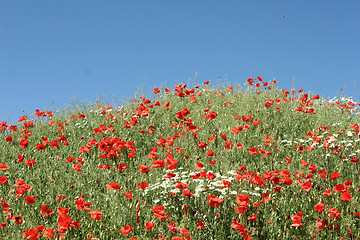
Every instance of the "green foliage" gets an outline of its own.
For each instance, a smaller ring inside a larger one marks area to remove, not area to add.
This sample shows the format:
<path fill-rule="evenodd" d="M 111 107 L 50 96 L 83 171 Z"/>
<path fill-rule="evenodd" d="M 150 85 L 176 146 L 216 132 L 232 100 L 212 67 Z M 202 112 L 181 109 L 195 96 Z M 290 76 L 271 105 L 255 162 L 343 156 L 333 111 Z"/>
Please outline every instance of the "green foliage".
<path fill-rule="evenodd" d="M 0 186 L 0 204 L 3 208 L 0 222 L 4 222 L 0 231 L 0 239 L 38 239 L 47 239 L 43 234 L 54 230 L 54 238 L 63 236 L 67 239 L 88 239 L 92 237 L 100 239 L 157 239 L 165 236 L 169 239 L 190 239 L 237 239 L 241 238 L 248 239 L 337 239 L 359 236 L 359 183 L 358 150 L 359 132 L 357 109 L 354 103 L 348 99 L 325 100 L 301 91 L 279 89 L 274 82 L 267 84 L 258 79 L 253 82 L 249 79 L 247 88 L 239 85 L 213 87 L 206 83 L 198 87 L 190 88 L 180 83 L 172 92 L 160 87 L 160 93 L 155 93 L 153 101 L 140 96 L 123 106 L 106 106 L 81 103 L 54 113 L 37 111 L 34 115 L 24 116 L 17 126 L 0 125 L 3 133 L 0 139 L 0 173 L 3 182 Z M 29 196 L 36 196 L 35 202 L 27 204 L 25 199 Z M 154 229 L 144 229 L 148 222 L 154 222 Z M 324 203 L 323 211 L 314 209 L 320 203 Z M 44 204 L 53 211 L 46 216 Z M 112 182 L 120 185 L 121 189 L 112 189 Z M 139 188 L 139 183 L 149 183 L 145 189 Z M 238 200 L 245 195 L 249 198 L 248 202 Z M 164 211 L 156 211 L 156 206 L 164 206 Z M 26 185 L 17 184 L 20 178 Z M 68 217 L 72 223 L 61 220 Z M 181 188 L 180 182 L 189 185 Z M 215 205 L 217 198 L 223 200 Z M 332 194 L 323 194 L 330 189 Z M 131 190 L 133 198 L 128 198 Z M 102 211 L 97 216 L 95 210 Z M 163 160 L 163 166 L 157 161 Z M 128 235 L 125 226 L 130 229 Z"/>

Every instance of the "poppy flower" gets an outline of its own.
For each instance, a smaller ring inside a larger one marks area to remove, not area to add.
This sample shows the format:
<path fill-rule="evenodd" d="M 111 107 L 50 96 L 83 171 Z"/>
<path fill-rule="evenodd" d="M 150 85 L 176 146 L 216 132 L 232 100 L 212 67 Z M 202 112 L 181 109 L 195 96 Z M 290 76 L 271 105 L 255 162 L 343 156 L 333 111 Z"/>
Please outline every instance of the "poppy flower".
<path fill-rule="evenodd" d="M 26 201 L 26 204 L 33 204 L 35 202 L 36 198 L 36 196 L 28 196 L 23 199 Z"/>
<path fill-rule="evenodd" d="M 40 150 L 48 148 L 45 146 L 47 145 L 41 144 L 37 144 L 36 146 L 36 150 Z"/>
<path fill-rule="evenodd" d="M 8 204 L 5 202 L 5 204 L 4 202 L 2 206 L 3 210 L 3 213 L 5 213 L 9 212 L 10 208 Z"/>
<path fill-rule="evenodd" d="M 165 166 L 165 164 L 164 160 L 154 160 L 152 166 L 151 164 L 151 168 L 164 168 Z"/>
<path fill-rule="evenodd" d="M 338 172 L 332 172 L 334 173 L 330 174 L 329 178 L 330 176 L 330 179 L 334 180 L 338 178 L 340 175 L 340 173 Z"/>
<path fill-rule="evenodd" d="M 74 170 L 78 172 L 82 171 L 81 165 L 79 164 L 74 164 L 74 167 L 73 165 L 72 170 Z"/>
<path fill-rule="evenodd" d="M 208 156 L 213 156 L 214 154 L 215 153 L 211 150 L 209 150 L 204 154 L 210 155 Z"/>
<path fill-rule="evenodd" d="M 245 146 L 241 143 L 237 143 L 236 147 L 237 145 L 237 148 L 241 149 Z"/>
<path fill-rule="evenodd" d="M 125 225 L 127 226 L 123 226 L 120 232 L 122 235 L 127 236 L 133 229 L 133 225 L 129 226 L 131 225 Z"/>
<path fill-rule="evenodd" d="M 214 159 L 207 164 L 210 165 L 211 165 L 216 163 L 216 159 Z"/>
<path fill-rule="evenodd" d="M 177 224 L 173 222 L 171 222 L 167 225 L 169 229 L 171 232 L 175 232 L 178 230 L 176 228 Z"/>
<path fill-rule="evenodd" d="M 341 213 L 338 212 L 338 208 L 331 208 L 326 212 L 330 213 L 329 217 L 327 218 L 332 219 L 334 219 L 336 216 L 336 218 L 340 218 L 341 217 Z"/>
<path fill-rule="evenodd" d="M 54 236 L 54 229 L 52 228 L 48 228 L 50 229 L 46 229 L 43 233 L 43 237 L 48 237 L 46 238 L 52 239 Z"/>
<path fill-rule="evenodd" d="M 256 222 L 258 220 L 256 214 L 255 213 L 252 215 L 248 216 L 248 220 L 251 222 Z"/>
<path fill-rule="evenodd" d="M 110 169 L 110 165 L 106 164 L 102 165 L 101 163 L 100 165 L 95 168 L 108 169 Z"/>
<path fill-rule="evenodd" d="M 351 197 L 350 193 L 346 190 L 345 191 L 344 190 L 340 196 L 341 200 L 345 201 L 349 201 L 350 202 L 351 201 Z"/>
<path fill-rule="evenodd" d="M 333 187 L 333 191 L 337 192 L 341 192 L 345 190 L 344 184 L 338 184 L 340 185 L 335 185 L 337 186 Z"/>
<path fill-rule="evenodd" d="M 140 170 L 138 170 L 139 172 L 146 173 L 150 171 L 149 167 L 145 165 L 139 165 Z"/>
<path fill-rule="evenodd" d="M 218 207 L 219 207 L 224 200 L 214 195 L 211 195 L 206 199 L 210 200 L 208 202 L 209 206 L 213 208 Z"/>
<path fill-rule="evenodd" d="M 101 214 L 102 214 L 102 211 L 98 210 L 93 211 L 89 212 L 91 213 L 91 218 L 95 220 L 102 220 L 103 218 Z"/>
<path fill-rule="evenodd" d="M 28 144 L 28 140 L 26 139 L 21 141 L 20 140 L 19 146 L 22 148 L 27 148 Z"/>
<path fill-rule="evenodd" d="M 249 205 L 249 201 L 250 201 L 248 194 L 240 194 L 236 196 L 239 198 L 234 201 L 240 205 L 240 206 L 245 207 Z"/>
<path fill-rule="evenodd" d="M 191 190 L 187 189 L 183 189 L 183 194 L 180 196 L 189 196 L 190 197 L 195 195 L 189 191 Z"/>
<path fill-rule="evenodd" d="M 254 155 L 259 154 L 259 153 L 256 148 L 250 148 L 249 152 L 248 153 L 252 155 Z"/>
<path fill-rule="evenodd" d="M 140 183 L 136 186 L 138 186 L 138 189 L 146 189 L 149 185 L 149 183 L 147 182 L 143 182 L 141 183 Z"/>
<path fill-rule="evenodd" d="M 302 185 L 302 189 L 306 191 L 310 191 L 312 184 L 311 185 L 311 180 L 309 179 Z"/>
<path fill-rule="evenodd" d="M 39 238 L 40 236 L 38 231 L 37 228 L 34 228 L 30 229 L 25 229 L 25 232 L 22 233 L 22 236 L 27 238 L 28 239 L 35 240 Z"/>
<path fill-rule="evenodd" d="M 293 223 L 291 226 L 296 227 L 303 226 L 302 221 L 303 212 L 298 212 L 300 213 L 295 214 L 297 215 L 293 215 L 292 214 L 291 219 Z"/>
<path fill-rule="evenodd" d="M 128 194 L 126 191 L 124 191 L 125 195 L 125 197 L 129 199 L 133 199 L 132 190 L 132 188 Z"/>
<path fill-rule="evenodd" d="M 195 169 L 197 169 L 198 170 L 203 168 L 204 166 L 201 162 L 197 162 L 196 166 L 195 164 Z"/>
<path fill-rule="evenodd" d="M 251 85 L 254 83 L 254 79 L 252 78 L 248 78 L 247 82 Z"/>
<path fill-rule="evenodd" d="M 117 165 L 117 170 L 121 172 L 127 169 L 128 167 L 128 166 L 122 163 L 118 164 Z"/>
<path fill-rule="evenodd" d="M 50 215 L 52 214 L 52 210 L 50 208 L 49 210 L 46 204 L 43 204 L 40 211 L 40 214 L 45 214 L 45 218 L 46 218 Z"/>
<path fill-rule="evenodd" d="M 320 202 L 319 203 L 315 205 L 314 209 L 319 212 L 320 212 L 320 213 L 325 211 L 324 208 L 324 204 Z"/>
<path fill-rule="evenodd" d="M 205 226 L 203 222 L 203 221 L 200 220 L 198 223 L 197 231 L 201 230 L 201 229 L 205 228 Z"/>
<path fill-rule="evenodd" d="M 262 196 L 263 203 L 265 203 L 270 200 L 272 200 L 272 198 L 271 198 L 269 193 L 263 193 Z"/>
<path fill-rule="evenodd" d="M 176 174 L 171 172 L 167 172 L 169 173 L 163 177 L 166 178 L 170 179 L 176 176 Z"/>
<path fill-rule="evenodd" d="M 84 203 L 84 199 L 83 197 L 78 199 L 77 199 L 75 203 L 76 205 L 76 209 L 79 210 L 84 210 L 88 212 L 91 211 L 91 206 L 92 204 L 90 202 L 86 203 Z"/>
<path fill-rule="evenodd" d="M 69 216 L 65 213 L 61 213 L 63 214 L 59 214 L 59 216 L 58 223 L 60 228 L 68 229 L 70 225 L 71 220 L 70 216 Z"/>
<path fill-rule="evenodd" d="M 3 184 L 4 185 L 8 183 L 8 179 L 4 176 L 0 176 L 0 184 Z"/>
<path fill-rule="evenodd" d="M 153 227 L 154 229 L 154 222 L 146 222 L 145 225 L 145 227 L 143 231 L 152 229 Z"/>
<path fill-rule="evenodd" d="M 116 190 L 116 191 L 120 189 L 121 187 L 118 183 L 114 182 L 112 183 L 110 183 L 106 185 L 106 187 L 108 190 L 112 190 L 112 189 Z"/>
<path fill-rule="evenodd" d="M 180 230 L 179 228 L 179 233 L 183 235 L 189 235 L 189 233 L 187 229 L 185 228 L 181 228 Z"/>
<path fill-rule="evenodd" d="M 190 184 L 186 184 L 179 181 L 177 181 L 177 183 L 175 187 L 179 189 L 186 189 L 189 185 Z"/>
<path fill-rule="evenodd" d="M 232 222 L 231 227 L 237 230 L 238 230 L 240 235 L 244 235 L 248 232 L 246 228 L 243 223 L 239 223 L 239 222 L 233 219 L 233 224 Z"/>
<path fill-rule="evenodd" d="M 198 142 L 197 147 L 200 148 L 206 148 L 207 144 L 204 142 Z"/>

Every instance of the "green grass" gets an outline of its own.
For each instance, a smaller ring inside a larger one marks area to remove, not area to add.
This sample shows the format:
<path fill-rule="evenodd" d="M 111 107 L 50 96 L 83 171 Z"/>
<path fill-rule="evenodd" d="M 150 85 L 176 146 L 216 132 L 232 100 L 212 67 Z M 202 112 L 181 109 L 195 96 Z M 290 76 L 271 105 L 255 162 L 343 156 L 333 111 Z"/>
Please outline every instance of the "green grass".
<path fill-rule="evenodd" d="M 22 116 L 17 127 L 3 122 L 1 126 L 0 147 L 0 179 L 0 203 L 2 207 L 0 239 L 164 239 L 272 239 L 351 239 L 360 237 L 359 170 L 359 133 L 357 109 L 358 104 L 346 99 L 325 100 L 299 90 L 279 89 L 274 82 L 266 84 L 262 81 L 249 79 L 247 84 L 214 87 L 206 83 L 196 86 L 179 85 L 165 94 L 163 88 L 148 100 L 143 97 L 137 98 L 123 107 L 82 104 L 54 113 L 39 111 L 30 116 Z"/>

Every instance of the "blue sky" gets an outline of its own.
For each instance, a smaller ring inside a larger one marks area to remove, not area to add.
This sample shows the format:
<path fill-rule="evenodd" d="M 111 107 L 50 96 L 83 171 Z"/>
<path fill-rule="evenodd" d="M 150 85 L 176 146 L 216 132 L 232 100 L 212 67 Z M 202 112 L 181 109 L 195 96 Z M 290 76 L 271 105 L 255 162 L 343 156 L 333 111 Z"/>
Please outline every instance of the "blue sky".
<path fill-rule="evenodd" d="M 0 104 L 0 121 L 16 122 L 25 109 L 28 114 L 34 113 L 36 109 L 45 110 L 59 109 L 71 104 L 75 94 L 80 101 L 94 102 L 97 96 L 104 96 L 111 104 L 115 95 L 119 100 L 133 97 L 139 86 L 148 92 L 163 84 L 172 88 L 179 83 L 185 83 L 197 73 L 196 82 L 201 83 L 208 80 L 215 84 L 219 75 L 232 83 L 244 83 L 248 77 L 262 76 L 264 80 L 277 80 L 281 88 L 291 89 L 295 78 L 295 87 L 333 98 L 346 85 L 346 94 L 359 101 L 354 82 L 360 85 L 360 14 L 360 1 L 293 1 L 289 0 L 265 1 L 120 1 L 115 0 L 99 1 L 88 0 L 66 1 L 36 0 L 38 1 L 19 1 L 1 1 L 0 6 L 0 81 L 1 85 Z"/>

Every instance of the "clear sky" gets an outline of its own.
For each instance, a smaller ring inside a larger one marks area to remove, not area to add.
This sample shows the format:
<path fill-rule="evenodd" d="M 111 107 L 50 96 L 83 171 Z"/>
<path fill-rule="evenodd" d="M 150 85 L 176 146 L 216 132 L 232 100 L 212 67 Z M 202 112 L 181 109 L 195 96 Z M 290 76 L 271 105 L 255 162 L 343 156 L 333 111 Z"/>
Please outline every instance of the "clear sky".
<path fill-rule="evenodd" d="M 360 1 L 305 0 L 223 1 L 200 0 L 168 1 L 149 0 L 125 1 L 116 0 L 96 1 L 92 0 L 60 1 L 46 0 L 1 1 L 0 6 L 0 121 L 15 123 L 25 110 L 30 115 L 37 109 L 46 110 L 59 109 L 71 104 L 74 95 L 81 101 L 94 102 L 97 96 L 105 96 L 111 105 L 114 95 L 120 100 L 124 97 L 131 98 L 139 87 L 149 92 L 166 82 L 166 86 L 172 88 L 178 83 L 186 83 L 197 74 L 196 83 L 208 82 L 216 84 L 219 75 L 223 80 L 226 76 L 231 83 L 239 82 L 243 83 L 250 77 L 262 76 L 264 80 L 277 80 L 281 88 L 291 89 L 295 78 L 295 87 L 316 93 L 326 97 L 334 97 L 346 85 L 346 94 L 359 101 L 354 82 L 360 85 Z"/>

